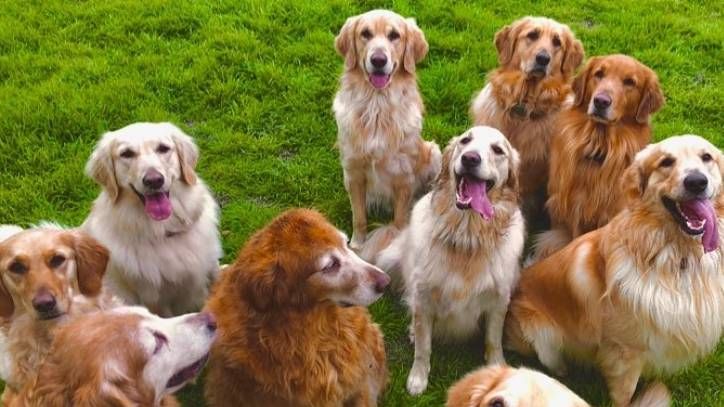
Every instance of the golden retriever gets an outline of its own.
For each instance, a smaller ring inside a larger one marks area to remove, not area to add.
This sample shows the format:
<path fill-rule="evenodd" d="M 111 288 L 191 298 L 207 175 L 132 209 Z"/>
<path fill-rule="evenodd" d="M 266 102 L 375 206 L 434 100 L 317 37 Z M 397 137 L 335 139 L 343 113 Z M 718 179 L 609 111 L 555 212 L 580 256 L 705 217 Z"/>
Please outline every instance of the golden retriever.
<path fill-rule="evenodd" d="M 106 279 L 110 289 L 128 304 L 142 304 L 157 314 L 165 316 L 181 314 L 201 309 L 208 294 L 208 287 L 216 278 L 219 269 L 218 260 L 222 254 L 218 229 L 218 207 L 207 187 L 196 174 L 194 170 L 198 157 L 198 150 L 192 139 L 171 123 L 136 123 L 118 130 L 105 133 L 92 154 L 86 168 L 87 174 L 103 188 L 82 228 L 110 249 L 111 256 Z"/>
<path fill-rule="evenodd" d="M 660 109 L 664 101 L 657 76 L 652 70 L 633 58 L 625 55 L 611 55 L 591 58 L 586 67 L 574 80 L 575 101 L 573 106 L 559 115 L 551 145 L 547 208 L 551 218 L 552 230 L 541 235 L 538 240 L 536 257 L 542 258 L 559 249 L 576 237 L 605 225 L 625 205 L 620 183 L 623 173 L 633 160 L 635 154 L 651 141 L 650 115 Z"/>
<path fill-rule="evenodd" d="M 212 350 L 205 390 L 206 400 L 210 406 L 233 406 L 262 407 L 283 406 L 328 407 L 337 406 L 374 406 L 387 381 L 387 374 L 382 333 L 365 308 L 381 296 L 390 278 L 378 269 L 361 260 L 347 245 L 347 237 L 335 228 L 319 213 L 311 210 L 297 209 L 285 212 L 251 237 L 239 254 L 236 262 L 224 271 L 206 306 L 218 319 L 219 337 Z"/>
<path fill-rule="evenodd" d="M 519 263 L 524 244 L 525 228 L 518 202 L 517 183 L 518 155 L 503 134 L 496 129 L 482 126 L 473 128 L 450 141 L 443 154 L 443 168 L 432 191 L 419 200 L 414 207 L 410 224 L 379 256 L 378 265 L 389 272 L 400 269 L 404 282 L 405 295 L 412 317 L 410 328 L 415 348 L 414 362 L 407 381 L 407 390 L 414 395 L 422 393 L 427 387 L 429 373 L 432 336 L 447 339 L 466 339 L 478 331 L 482 316 L 486 317 L 486 334 L 485 353 L 488 363 L 504 363 L 502 344 L 503 324 L 509 300 L 518 277 Z"/>
<path fill-rule="evenodd" d="M 674 372 L 705 356 L 717 346 L 724 330 L 724 254 L 718 229 L 724 225 L 724 194 L 722 187 L 723 155 L 714 145 L 697 136 L 679 136 L 650 145 L 638 153 L 623 177 L 627 204 L 606 226 L 579 237 L 564 248 L 522 272 L 518 289 L 511 302 L 506 327 L 508 346 L 525 354 L 535 353 L 546 367 L 560 374 L 565 373 L 564 354 L 595 362 L 607 381 L 611 397 L 616 406 L 628 406 L 641 375 L 663 371 Z"/>
<path fill-rule="evenodd" d="M 361 249 L 367 237 L 367 206 L 391 207 L 394 213 L 393 227 L 399 229 L 406 225 L 414 196 L 424 190 L 440 169 L 440 149 L 434 142 L 425 142 L 421 137 L 424 107 L 416 82 L 416 64 L 427 55 L 428 46 L 423 33 L 413 20 L 385 10 L 374 10 L 361 15 L 348 18 L 335 41 L 336 49 L 345 59 L 344 72 L 333 105 L 338 128 L 338 142 L 344 176 L 344 183 L 350 199 L 353 218 L 353 232 L 350 244 L 353 249 Z"/>
<path fill-rule="evenodd" d="M 172 394 L 196 377 L 206 363 L 211 345 L 215 337 L 216 323 L 213 315 L 206 313 L 189 314 L 169 319 L 157 317 L 141 307 L 120 307 L 111 311 L 97 312 L 81 316 L 59 328 L 53 342 L 51 351 L 37 373 L 36 379 L 24 387 L 16 400 L 10 407 L 41 406 L 55 407 L 74 406 L 123 406 L 174 407 L 179 406 Z"/>
<path fill-rule="evenodd" d="M 0 377 L 6 384 L 3 400 L 6 405 L 17 391 L 34 376 L 40 364 L 48 353 L 55 328 L 75 315 L 115 305 L 112 298 L 103 294 L 102 281 L 109 255 L 107 249 L 85 233 L 58 229 L 38 228 L 24 231 L 16 227 L 3 226 L 0 232 L 6 239 L 0 242 L 0 316 L 2 320 L 0 327 Z"/>
<path fill-rule="evenodd" d="M 472 102 L 470 112 L 475 125 L 488 125 L 499 129 L 507 137 L 521 156 L 520 187 L 526 217 L 529 218 L 542 210 L 545 201 L 538 197 L 544 195 L 548 171 L 548 154 L 550 139 L 553 134 L 556 115 L 572 103 L 570 82 L 576 69 L 582 62 L 584 55 L 583 47 L 568 26 L 547 18 L 537 17 L 525 17 L 505 27 L 496 33 L 495 40 L 500 67 L 489 75 L 488 83 L 476 96 Z"/>

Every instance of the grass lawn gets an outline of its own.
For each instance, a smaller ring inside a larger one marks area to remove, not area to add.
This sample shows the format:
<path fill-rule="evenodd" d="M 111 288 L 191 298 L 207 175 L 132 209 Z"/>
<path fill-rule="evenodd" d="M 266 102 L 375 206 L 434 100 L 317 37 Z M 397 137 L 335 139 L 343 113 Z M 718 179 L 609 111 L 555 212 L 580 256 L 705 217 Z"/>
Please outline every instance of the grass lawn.
<path fill-rule="evenodd" d="M 0 8 L 0 223 L 29 224 L 45 218 L 73 225 L 81 224 L 98 189 L 83 173 L 83 166 L 100 133 L 138 121 L 173 121 L 195 137 L 202 151 L 199 173 L 208 182 L 222 206 L 222 232 L 227 262 L 231 260 L 247 236 L 284 209 L 297 206 L 316 207 L 350 232 L 351 214 L 334 145 L 337 130 L 330 107 L 343 64 L 332 43 L 346 17 L 377 7 L 390 8 L 406 16 L 416 17 L 430 44 L 430 52 L 419 68 L 421 89 L 427 109 L 423 136 L 442 144 L 468 127 L 467 106 L 474 92 L 483 86 L 486 73 L 497 65 L 492 35 L 502 26 L 526 14 L 550 16 L 570 25 L 584 44 L 587 55 L 627 52 L 658 71 L 668 104 L 654 118 L 654 137 L 696 132 L 723 147 L 724 63 L 724 4 L 720 1 L 603 1 L 561 0 L 553 2 L 469 1 L 456 4 L 445 1 L 352 2 L 303 0 L 289 1 L 172 1 L 148 0 L 60 1 L 2 0 Z M 421 406 L 442 405 L 449 384 L 482 363 L 482 338 L 460 345 L 434 344 L 430 387 L 424 395 L 412 399 L 404 389 L 413 351 L 406 334 L 407 318 L 404 306 L 389 295 L 370 308 L 386 335 L 391 382 L 383 406 Z M 724 406 L 724 348 L 722 344 L 716 353 L 690 369 L 666 379 L 678 406 Z M 608 403 L 604 383 L 594 370 L 579 368 L 563 381 L 588 401 L 600 406 Z M 203 406 L 201 386 L 196 384 L 180 393 L 185 406 Z M 539 364 L 508 355 L 510 363 Z"/>

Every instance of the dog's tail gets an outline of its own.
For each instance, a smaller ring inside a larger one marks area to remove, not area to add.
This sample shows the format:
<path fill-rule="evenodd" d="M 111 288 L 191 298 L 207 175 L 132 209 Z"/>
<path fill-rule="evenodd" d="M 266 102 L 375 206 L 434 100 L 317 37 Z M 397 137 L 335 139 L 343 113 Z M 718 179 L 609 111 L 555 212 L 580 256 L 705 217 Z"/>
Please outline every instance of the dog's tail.
<path fill-rule="evenodd" d="M 566 230 L 560 229 L 553 229 L 540 233 L 534 237 L 533 250 L 531 255 L 525 260 L 524 265 L 526 267 L 546 258 L 567 245 L 572 239 L 571 235 Z"/>
<path fill-rule="evenodd" d="M 364 260 L 370 263 L 375 264 L 381 267 L 378 263 L 378 258 L 381 252 L 389 246 L 399 234 L 400 230 L 393 225 L 384 225 L 372 231 L 363 245 L 358 255 Z"/>
<path fill-rule="evenodd" d="M 0 242 L 11 237 L 16 234 L 23 231 L 24 230 L 20 227 L 15 225 L 0 225 Z"/>
<path fill-rule="evenodd" d="M 654 382 L 645 389 L 637 398 L 633 400 L 630 406 L 633 407 L 669 407 L 671 400 L 671 396 L 666 386 L 660 382 Z"/>

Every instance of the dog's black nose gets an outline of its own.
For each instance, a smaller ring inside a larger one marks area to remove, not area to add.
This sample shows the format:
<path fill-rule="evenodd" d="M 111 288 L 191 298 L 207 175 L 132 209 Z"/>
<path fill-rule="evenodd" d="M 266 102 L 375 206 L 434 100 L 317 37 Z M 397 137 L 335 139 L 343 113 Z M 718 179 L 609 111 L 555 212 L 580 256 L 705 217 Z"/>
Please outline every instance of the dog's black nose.
<path fill-rule="evenodd" d="M 607 95 L 603 94 L 600 94 L 595 96 L 593 100 L 594 106 L 597 109 L 602 110 L 608 108 L 612 103 L 612 102 L 611 98 Z"/>
<path fill-rule="evenodd" d="M 391 279 L 388 275 L 382 272 L 375 270 L 374 269 L 371 273 L 373 277 L 375 290 L 378 293 L 383 293 L 385 289 L 390 283 Z"/>
<path fill-rule="evenodd" d="M 479 166 L 481 162 L 481 158 L 479 154 L 475 152 L 470 151 L 463 154 L 461 158 L 462 165 L 467 168 L 473 168 Z"/>
<path fill-rule="evenodd" d="M 53 312 L 56 308 L 57 304 L 55 297 L 49 292 L 45 291 L 40 291 L 32 300 L 32 305 L 34 309 L 40 313 L 49 313 Z"/>
<path fill-rule="evenodd" d="M 536 55 L 535 60 L 538 65 L 546 66 L 549 64 L 550 60 L 550 56 L 547 52 L 543 51 L 542 51 L 537 54 Z"/>
<path fill-rule="evenodd" d="M 370 61 L 373 67 L 378 68 L 383 68 L 387 63 L 387 58 L 384 54 L 378 53 L 371 55 Z"/>
<path fill-rule="evenodd" d="M 702 173 L 698 171 L 694 171 L 685 177 L 684 182 L 684 186 L 687 191 L 695 194 L 699 194 L 703 192 L 707 189 L 708 184 L 708 180 L 707 176 Z"/>
<path fill-rule="evenodd" d="M 155 190 L 159 189 L 163 186 L 165 179 L 161 173 L 154 169 L 150 169 L 144 176 L 142 181 L 144 186 L 151 189 L 155 189 Z"/>

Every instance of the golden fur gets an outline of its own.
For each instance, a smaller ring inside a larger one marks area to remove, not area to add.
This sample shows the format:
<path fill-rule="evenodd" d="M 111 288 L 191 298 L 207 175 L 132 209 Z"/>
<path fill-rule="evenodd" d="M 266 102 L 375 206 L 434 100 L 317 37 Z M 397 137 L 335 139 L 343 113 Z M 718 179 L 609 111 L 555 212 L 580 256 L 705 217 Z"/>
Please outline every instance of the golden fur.
<path fill-rule="evenodd" d="M 606 226 L 579 237 L 564 248 L 524 271 L 516 293 L 512 299 L 506 324 L 507 344 L 521 353 L 535 353 L 544 365 L 558 373 L 566 371 L 561 354 L 567 354 L 596 363 L 606 380 L 615 406 L 628 406 L 641 374 L 677 370 L 706 355 L 716 347 L 722 334 L 724 315 L 724 275 L 722 269 L 724 259 L 720 238 L 713 240 L 714 247 L 705 250 L 706 231 L 702 237 L 688 233 L 664 203 L 711 202 L 719 230 L 724 226 L 724 196 L 721 185 L 724 158 L 718 149 L 698 136 L 671 137 L 640 151 L 624 176 L 626 206 Z M 706 190 L 693 196 L 684 184 L 693 173 L 707 178 Z"/>
<path fill-rule="evenodd" d="M 367 227 L 366 207 L 375 206 L 392 209 L 394 216 L 393 225 L 398 229 L 406 225 L 414 196 L 423 191 L 440 169 L 440 149 L 434 142 L 426 142 L 421 137 L 424 106 L 417 85 L 415 65 L 427 55 L 428 46 L 423 33 L 413 20 L 385 10 L 375 10 L 364 14 L 348 18 L 335 41 L 336 49 L 345 59 L 345 67 L 333 105 L 338 128 L 338 140 L 345 185 L 351 202 L 353 221 L 352 248 L 361 249 L 366 239 Z M 373 73 L 378 71 L 388 78 L 384 87 L 373 86 Z M 384 57 L 386 62 L 383 67 L 374 67 L 371 60 Z"/>
<path fill-rule="evenodd" d="M 45 228 L 39 228 L 19 232 L 0 243 L 0 315 L 2 322 L 0 329 L 0 357 L 7 359 L 3 363 L 3 374 L 6 384 L 3 401 L 8 403 L 16 392 L 34 376 L 39 366 L 49 351 L 55 328 L 76 315 L 114 305 L 114 300 L 102 293 L 102 281 L 109 255 L 108 250 L 94 239 L 82 232 Z M 38 309 L 40 300 L 55 306 Z"/>
<path fill-rule="evenodd" d="M 320 213 L 310 210 L 297 209 L 284 213 L 250 238 L 235 262 L 224 271 L 207 304 L 218 320 L 219 337 L 212 350 L 205 390 L 207 403 L 214 407 L 243 405 L 251 407 L 300 406 L 316 407 L 335 406 L 375 406 L 379 395 L 387 383 L 383 337 L 377 325 L 373 324 L 367 310 L 357 305 L 367 305 L 378 298 L 390 279 L 378 269 L 360 260 L 346 245 L 346 237 L 328 223 Z M 366 288 L 374 286 L 374 295 Z"/>
<path fill-rule="evenodd" d="M 624 202 L 620 184 L 624 170 L 629 166 L 637 152 L 647 145 L 651 138 L 650 115 L 659 110 L 664 101 L 657 76 L 653 71 L 633 58 L 623 55 L 612 55 L 592 58 L 584 70 L 575 78 L 573 86 L 576 98 L 573 106 L 559 115 L 551 145 L 547 208 L 550 214 L 553 231 L 540 236 L 537 255 L 541 258 L 560 248 L 572 239 L 606 224 L 621 208 Z M 607 119 L 601 118 L 594 113 L 592 98 L 597 95 L 609 96 L 611 101 Z"/>
<path fill-rule="evenodd" d="M 572 99 L 570 81 L 576 69 L 582 62 L 584 55 L 583 47 L 568 26 L 547 18 L 525 17 L 501 29 L 495 36 L 495 45 L 498 52 L 499 68 L 490 73 L 488 83 L 474 98 L 470 111 L 474 124 L 491 126 L 499 129 L 511 142 L 513 146 L 521 155 L 520 189 L 525 205 L 526 218 L 542 209 L 543 203 L 537 196 L 544 188 L 547 181 L 549 142 L 554 130 L 555 118 L 560 111 L 570 105 Z M 548 54 L 550 61 L 542 72 L 536 65 L 536 56 L 540 53 Z"/>

